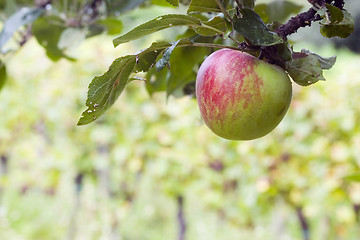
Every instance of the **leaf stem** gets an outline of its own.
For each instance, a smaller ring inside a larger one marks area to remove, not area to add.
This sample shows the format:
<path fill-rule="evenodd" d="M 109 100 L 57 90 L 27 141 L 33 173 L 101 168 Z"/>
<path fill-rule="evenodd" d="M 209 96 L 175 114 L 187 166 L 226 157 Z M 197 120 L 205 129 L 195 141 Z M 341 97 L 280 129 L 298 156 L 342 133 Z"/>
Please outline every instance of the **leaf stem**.
<path fill-rule="evenodd" d="M 236 50 L 242 50 L 238 47 L 230 46 L 215 44 L 207 43 L 195 43 L 191 44 L 182 44 L 184 45 L 179 44 L 178 46 L 182 47 L 189 46 L 202 47 L 219 48 L 228 48 Z"/>
<path fill-rule="evenodd" d="M 202 24 L 203 27 L 208 28 L 208 29 L 218 33 L 221 35 L 225 35 L 223 34 L 225 33 L 213 27 L 209 26 L 205 24 Z M 238 45 L 242 44 L 238 41 L 238 40 L 233 37 L 234 36 L 229 35 L 228 37 Z"/>
<path fill-rule="evenodd" d="M 222 3 L 221 4 L 221 0 L 216 0 L 217 3 L 220 9 L 226 17 L 232 24 L 233 22 L 233 20 L 226 10 Z"/>
<path fill-rule="evenodd" d="M 241 42 L 240 42 L 232 36 L 230 35 L 228 36 L 229 38 L 230 39 L 236 43 L 237 43 L 239 47 L 241 44 Z"/>
<path fill-rule="evenodd" d="M 244 8 L 242 6 L 242 5 L 239 0 L 235 0 L 235 1 L 240 9 Z"/>
<path fill-rule="evenodd" d="M 205 28 L 206 28 L 215 32 L 220 33 L 218 34 L 222 35 L 225 33 L 221 31 L 220 30 L 210 26 L 203 23 L 201 25 Z M 195 25 L 194 27 L 196 27 Z"/>

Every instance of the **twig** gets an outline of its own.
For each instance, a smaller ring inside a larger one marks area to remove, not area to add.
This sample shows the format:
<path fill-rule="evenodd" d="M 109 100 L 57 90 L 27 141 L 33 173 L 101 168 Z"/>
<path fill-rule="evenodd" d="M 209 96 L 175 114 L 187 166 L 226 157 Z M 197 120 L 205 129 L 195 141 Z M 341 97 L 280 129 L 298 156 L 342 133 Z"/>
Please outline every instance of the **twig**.
<path fill-rule="evenodd" d="M 103 1 L 104 0 L 94 0 L 90 3 L 85 5 L 81 10 L 78 15 L 77 20 L 77 25 L 81 27 L 81 26 L 85 25 L 89 25 L 95 21 L 96 21 L 99 16 L 99 7 Z"/>
<path fill-rule="evenodd" d="M 353 203 L 353 207 L 356 219 L 357 222 L 360 222 L 360 204 L 355 203 L 354 205 Z"/>
<path fill-rule="evenodd" d="M 243 8 L 242 5 L 239 0 L 235 0 L 239 8 L 242 9 Z"/>
<path fill-rule="evenodd" d="M 46 8 L 46 6 L 52 3 L 52 0 L 47 0 L 43 1 L 39 1 L 39 4 L 38 2 L 37 7 L 44 8 Z"/>
<path fill-rule="evenodd" d="M 178 221 L 178 225 L 179 231 L 178 240 L 185 240 L 186 226 L 184 215 L 184 201 L 183 196 L 179 195 L 177 198 L 178 212 L 177 217 Z"/>
<path fill-rule="evenodd" d="M 74 180 L 75 186 L 75 200 L 73 208 L 71 212 L 69 225 L 66 239 L 68 240 L 72 240 L 75 238 L 77 230 L 77 216 L 80 209 L 80 196 L 82 188 L 83 182 L 83 173 L 78 173 L 75 178 Z"/>
<path fill-rule="evenodd" d="M 8 160 L 9 160 L 8 156 L 4 155 L 1 155 L 0 158 L 0 176 L 1 178 L 8 174 Z M 4 187 L 0 186 L 0 208 L 1 206 L 2 198 L 4 190 Z"/>
<path fill-rule="evenodd" d="M 345 5 L 344 0 L 335 0 L 334 2 L 334 6 L 342 10 L 344 7 L 344 3 Z"/>
<path fill-rule="evenodd" d="M 286 23 L 277 28 L 275 31 L 281 38 L 286 39 L 287 36 L 296 32 L 299 28 L 307 26 L 310 26 L 312 22 L 321 20 L 321 16 L 315 14 L 318 12 L 312 7 L 307 11 L 300 14 L 294 17 L 293 17 Z M 325 2 L 326 3 L 331 4 L 332 0 L 307 0 L 314 6 L 323 6 Z M 344 1 L 345 0 L 335 0 L 334 6 L 339 7 L 337 8 L 343 9 Z"/>
<path fill-rule="evenodd" d="M 313 21 L 316 21 L 321 19 L 320 17 L 316 17 L 316 11 L 312 8 L 311 8 L 306 12 L 304 12 L 294 17 L 293 17 L 286 23 L 277 28 L 275 31 L 280 37 L 284 39 L 289 35 L 295 33 L 299 28 L 307 26 L 310 26 Z"/>
<path fill-rule="evenodd" d="M 300 222 L 301 227 L 304 239 L 305 240 L 309 240 L 309 226 L 306 217 L 304 215 L 302 207 L 296 207 L 296 211 L 298 218 Z"/>
<path fill-rule="evenodd" d="M 232 24 L 233 20 L 226 10 L 221 2 L 221 0 L 216 0 L 217 3 L 219 7 L 228 20 L 229 20 Z"/>

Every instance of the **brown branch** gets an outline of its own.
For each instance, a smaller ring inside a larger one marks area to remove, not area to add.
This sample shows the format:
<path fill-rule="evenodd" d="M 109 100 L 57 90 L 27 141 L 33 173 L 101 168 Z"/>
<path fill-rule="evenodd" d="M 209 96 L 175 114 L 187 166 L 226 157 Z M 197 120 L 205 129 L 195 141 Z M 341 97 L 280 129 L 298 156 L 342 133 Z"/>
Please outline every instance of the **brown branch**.
<path fill-rule="evenodd" d="M 177 215 L 178 223 L 178 227 L 179 231 L 178 240 L 185 240 L 186 226 L 184 215 L 184 200 L 183 196 L 179 195 L 177 198 L 178 211 Z"/>
<path fill-rule="evenodd" d="M 296 211 L 301 227 L 303 235 L 304 240 L 309 240 L 309 225 L 307 220 L 303 212 L 303 208 L 301 207 L 296 207 Z"/>
<path fill-rule="evenodd" d="M 306 12 L 304 12 L 294 17 L 293 17 L 286 23 L 277 28 L 275 31 L 281 38 L 286 39 L 287 36 L 296 32 L 299 28 L 307 26 L 310 26 L 313 21 L 321 20 L 320 19 L 320 17 L 316 17 L 316 12 L 317 11 L 312 8 L 311 8 Z"/>
<path fill-rule="evenodd" d="M 35 5 L 38 7 L 42 8 L 46 8 L 46 6 L 52 3 L 52 0 L 39 0 L 35 2 Z"/>
<path fill-rule="evenodd" d="M 293 17 L 286 23 L 277 28 L 275 31 L 281 38 L 286 39 L 288 35 L 295 33 L 298 29 L 302 27 L 311 26 L 311 23 L 317 21 L 321 20 L 320 16 L 315 14 L 317 13 L 316 6 L 324 6 L 325 3 L 331 4 L 331 2 L 335 6 L 341 9 L 343 9 L 344 4 L 344 0 L 335 0 L 334 3 L 333 2 L 333 0 L 307 0 L 314 5 L 313 6 L 313 7 L 309 9 L 309 10 L 298 15 L 294 17 Z"/>
<path fill-rule="evenodd" d="M 344 9 L 344 3 L 345 5 L 344 0 L 335 0 L 334 2 L 334 6 L 340 9 Z"/>
<path fill-rule="evenodd" d="M 360 222 L 360 204 L 354 203 L 356 204 L 353 204 L 354 213 L 355 213 L 357 223 L 358 222 Z"/>

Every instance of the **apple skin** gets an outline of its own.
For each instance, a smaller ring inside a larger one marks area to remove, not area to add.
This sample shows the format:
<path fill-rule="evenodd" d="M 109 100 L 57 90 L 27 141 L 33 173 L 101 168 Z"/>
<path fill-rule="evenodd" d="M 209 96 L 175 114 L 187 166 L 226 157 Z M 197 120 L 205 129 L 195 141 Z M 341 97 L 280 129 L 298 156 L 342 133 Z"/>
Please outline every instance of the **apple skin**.
<path fill-rule="evenodd" d="M 272 131 L 282 120 L 286 113 L 290 104 L 292 96 L 292 85 L 290 79 L 283 69 L 277 66 L 265 62 L 249 54 L 239 51 L 227 48 L 216 51 L 208 56 L 199 68 L 196 81 L 196 96 L 200 111 L 205 123 L 214 133 L 223 138 L 231 140 L 249 140 L 261 137 Z"/>

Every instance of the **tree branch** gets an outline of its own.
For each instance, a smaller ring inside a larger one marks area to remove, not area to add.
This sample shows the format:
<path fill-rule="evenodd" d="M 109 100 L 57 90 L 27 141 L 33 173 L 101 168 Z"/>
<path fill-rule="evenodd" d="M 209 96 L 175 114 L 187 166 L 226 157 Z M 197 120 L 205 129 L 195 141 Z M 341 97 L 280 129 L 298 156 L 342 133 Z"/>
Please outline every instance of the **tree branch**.
<path fill-rule="evenodd" d="M 299 28 L 307 26 L 311 26 L 311 23 L 317 21 L 321 20 L 321 16 L 315 14 L 317 13 L 316 9 L 314 6 L 320 6 L 324 6 L 324 3 L 332 4 L 333 0 L 307 0 L 314 5 L 312 8 L 311 8 L 307 11 L 300 14 L 294 17 L 293 17 L 286 23 L 277 28 L 275 31 L 281 38 L 286 39 L 288 35 L 295 33 Z M 344 0 L 335 0 L 334 4 L 333 5 L 341 9 L 343 9 L 344 4 Z"/>
<path fill-rule="evenodd" d="M 335 0 L 334 2 L 334 6 L 342 10 L 344 9 L 344 3 L 345 5 L 344 0 Z"/>
<path fill-rule="evenodd" d="M 184 200 L 183 196 L 179 195 L 177 198 L 178 212 L 177 216 L 178 222 L 178 227 L 179 231 L 178 240 L 185 240 L 186 226 L 184 215 Z"/>
<path fill-rule="evenodd" d="M 296 207 L 296 211 L 298 218 L 300 222 L 301 227 L 303 234 L 304 240 L 309 240 L 309 226 L 306 217 L 304 215 L 302 207 Z"/>
<path fill-rule="evenodd" d="M 354 203 L 356 204 L 353 204 L 354 213 L 355 213 L 357 223 L 358 222 L 360 222 L 360 204 Z"/>
<path fill-rule="evenodd" d="M 293 17 L 286 23 L 277 28 L 275 31 L 280 37 L 284 39 L 289 35 L 295 33 L 299 28 L 311 25 L 312 21 L 320 20 L 320 17 L 316 17 L 316 11 L 312 8 L 311 8 L 306 12 L 304 12 L 294 17 Z"/>

